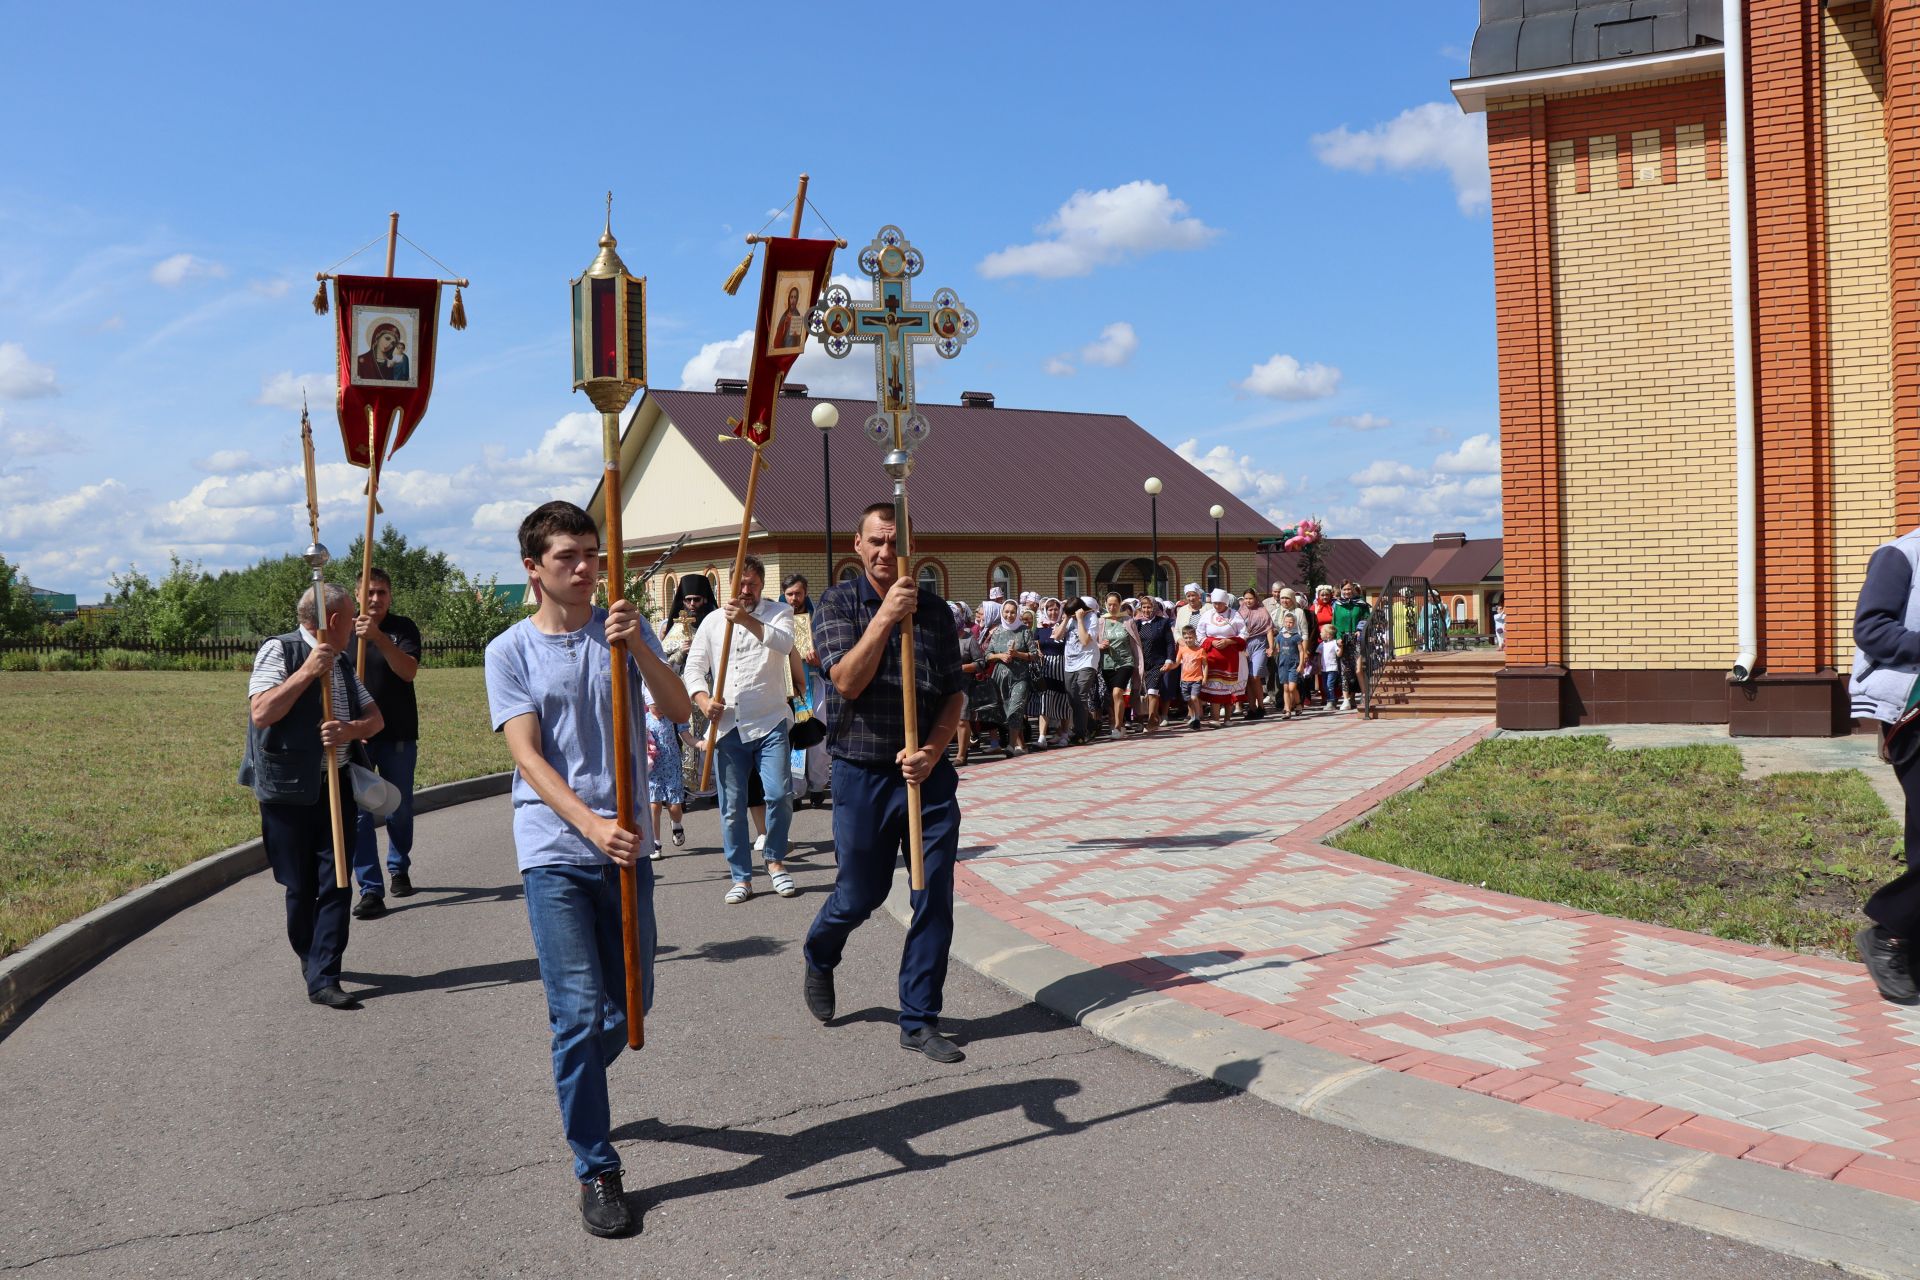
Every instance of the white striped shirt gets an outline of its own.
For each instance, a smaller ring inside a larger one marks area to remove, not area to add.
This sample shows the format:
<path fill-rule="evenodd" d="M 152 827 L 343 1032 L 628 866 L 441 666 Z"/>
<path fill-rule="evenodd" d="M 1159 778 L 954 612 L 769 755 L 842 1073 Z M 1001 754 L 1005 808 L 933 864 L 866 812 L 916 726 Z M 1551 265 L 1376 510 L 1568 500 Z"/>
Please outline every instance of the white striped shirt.
<path fill-rule="evenodd" d="M 268 639 L 256 653 L 248 690 L 249 699 L 280 685 L 288 678 L 282 644 L 278 637 Z M 360 703 L 361 718 L 365 717 L 369 708 L 375 705 L 371 695 L 349 666 L 337 659 L 331 677 L 332 703 L 336 719 L 345 719 L 351 710 L 346 681 L 352 678 Z M 347 764 L 348 747 L 344 744 L 334 749 L 336 769 Z M 302 627 L 298 633 L 311 650 L 319 646 L 313 633 Z"/>

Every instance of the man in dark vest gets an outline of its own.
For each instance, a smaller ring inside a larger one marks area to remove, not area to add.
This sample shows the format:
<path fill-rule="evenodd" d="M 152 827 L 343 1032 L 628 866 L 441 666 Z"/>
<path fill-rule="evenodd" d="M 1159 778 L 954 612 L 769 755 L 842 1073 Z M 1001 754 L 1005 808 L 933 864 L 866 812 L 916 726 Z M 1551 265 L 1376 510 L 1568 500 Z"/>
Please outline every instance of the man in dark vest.
<path fill-rule="evenodd" d="M 369 571 L 365 598 L 353 625 L 353 636 L 366 642 L 365 684 L 383 714 L 385 727 L 366 744 L 371 767 L 400 792 L 400 804 L 385 820 L 389 849 L 386 865 L 394 897 L 410 897 L 415 891 L 410 877 L 413 830 L 414 773 L 417 761 L 418 717 L 414 686 L 422 647 L 420 631 L 412 620 L 389 612 L 393 592 L 387 571 L 375 565 Z M 378 852 L 378 822 L 372 814 L 360 813 L 352 860 L 361 899 L 353 911 L 355 918 L 370 919 L 385 915 L 385 889 Z"/>
<path fill-rule="evenodd" d="M 328 625 L 325 636 L 318 635 L 318 614 L 313 588 L 304 593 L 297 607 L 299 630 L 268 639 L 256 654 L 249 688 L 250 716 L 248 764 L 242 776 L 260 800 L 262 841 L 275 879 L 285 888 L 288 938 L 302 965 L 310 1001 L 339 1009 L 357 1009 L 360 1004 L 339 985 L 339 972 L 348 937 L 351 889 L 336 887 L 332 863 L 332 825 L 325 769 L 326 751 L 332 751 L 338 767 L 345 768 L 348 742 L 374 737 L 385 725 L 380 710 L 342 653 L 354 626 L 349 595 L 339 586 L 324 586 Z M 345 776 L 340 785 L 343 831 L 351 833 L 355 812 Z M 330 680 L 333 718 L 325 719 L 319 681 Z"/>

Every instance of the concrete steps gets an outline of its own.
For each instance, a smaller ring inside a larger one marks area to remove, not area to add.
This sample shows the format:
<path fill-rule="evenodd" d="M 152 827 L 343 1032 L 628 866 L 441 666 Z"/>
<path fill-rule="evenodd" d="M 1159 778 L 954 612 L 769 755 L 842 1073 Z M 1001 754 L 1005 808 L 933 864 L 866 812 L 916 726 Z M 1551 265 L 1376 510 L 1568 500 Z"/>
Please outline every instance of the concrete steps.
<path fill-rule="evenodd" d="M 1505 664 L 1504 654 L 1497 650 L 1412 654 L 1395 660 L 1376 673 L 1374 697 L 1370 709 L 1374 717 L 1390 719 L 1447 716 L 1493 716 L 1496 709 L 1496 677 Z"/>

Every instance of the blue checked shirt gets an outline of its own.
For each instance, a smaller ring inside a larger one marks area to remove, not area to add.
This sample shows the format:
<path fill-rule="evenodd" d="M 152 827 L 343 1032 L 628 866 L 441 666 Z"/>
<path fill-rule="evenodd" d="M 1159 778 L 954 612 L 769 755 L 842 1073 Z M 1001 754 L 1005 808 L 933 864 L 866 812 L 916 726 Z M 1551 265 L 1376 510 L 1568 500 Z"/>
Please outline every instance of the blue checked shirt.
<path fill-rule="evenodd" d="M 825 716 L 828 726 L 827 750 L 831 756 L 866 765 L 892 765 L 905 742 L 901 649 L 897 627 L 884 650 L 873 678 L 856 699 L 844 699 L 830 677 L 826 682 Z M 947 603 L 934 593 L 921 587 L 913 622 L 918 724 L 923 742 L 945 700 L 962 689 L 957 628 Z M 829 673 L 858 643 L 878 611 L 882 600 L 865 574 L 827 589 L 818 601 L 813 616 L 813 638 L 822 671 Z"/>

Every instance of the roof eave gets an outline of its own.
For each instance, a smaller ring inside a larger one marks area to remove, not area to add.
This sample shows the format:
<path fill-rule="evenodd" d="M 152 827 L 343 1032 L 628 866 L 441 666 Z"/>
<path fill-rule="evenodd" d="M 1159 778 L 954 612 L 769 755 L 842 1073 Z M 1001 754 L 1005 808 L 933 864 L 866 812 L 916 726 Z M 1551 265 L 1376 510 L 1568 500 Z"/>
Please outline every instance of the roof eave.
<path fill-rule="evenodd" d="M 1724 66 L 1724 49 L 1716 45 L 1539 70 L 1451 81 L 1452 94 L 1465 113 L 1486 112 L 1489 101 L 1500 98 L 1621 87 L 1651 80 L 1718 71 Z"/>

